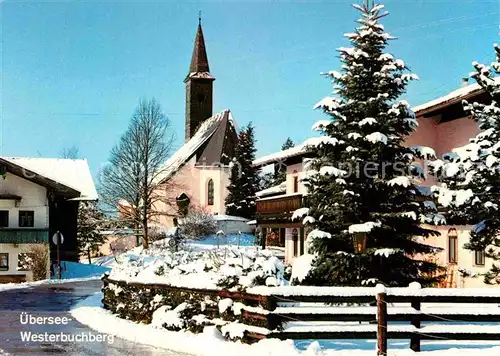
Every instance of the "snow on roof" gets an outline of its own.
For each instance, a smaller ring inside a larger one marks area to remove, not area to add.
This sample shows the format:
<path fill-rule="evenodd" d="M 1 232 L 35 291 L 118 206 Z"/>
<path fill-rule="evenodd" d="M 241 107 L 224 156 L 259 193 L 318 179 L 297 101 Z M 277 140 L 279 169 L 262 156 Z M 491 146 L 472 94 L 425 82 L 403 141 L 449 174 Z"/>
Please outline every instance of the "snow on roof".
<path fill-rule="evenodd" d="M 418 112 L 423 111 L 442 104 L 449 102 L 458 100 L 466 97 L 470 95 L 478 93 L 482 91 L 482 88 L 476 83 L 455 90 L 451 92 L 444 96 L 440 97 L 418 106 L 412 108 L 413 111 L 418 114 Z M 493 78 L 496 83 L 500 83 L 500 77 Z"/>
<path fill-rule="evenodd" d="M 256 197 L 260 198 L 265 197 L 270 195 L 274 195 L 284 193 L 286 192 L 286 182 L 284 182 L 280 184 L 260 191 L 256 193 Z"/>
<path fill-rule="evenodd" d="M 218 214 L 213 216 L 214 220 L 219 221 L 240 221 L 247 222 L 250 220 L 242 217 L 220 214 Z"/>
<path fill-rule="evenodd" d="M 298 145 L 291 148 L 274 153 L 264 156 L 253 161 L 253 166 L 262 166 L 273 163 L 282 161 L 287 158 L 293 157 L 305 153 L 305 149 L 306 145 L 304 143 L 299 145 Z"/>
<path fill-rule="evenodd" d="M 210 118 L 204 121 L 196 132 L 194 136 L 169 158 L 164 165 L 161 173 L 157 179 L 161 182 L 168 179 L 184 165 L 196 152 L 214 133 L 226 115 L 228 115 L 229 122 L 234 122 L 230 111 L 227 109 L 216 114 Z"/>
<path fill-rule="evenodd" d="M 49 158 L 32 158 L 10 157 L 0 157 L 5 160 L 47 178 L 80 192 L 81 196 L 72 200 L 97 200 L 98 196 L 90 170 L 86 159 L 71 159 Z"/>

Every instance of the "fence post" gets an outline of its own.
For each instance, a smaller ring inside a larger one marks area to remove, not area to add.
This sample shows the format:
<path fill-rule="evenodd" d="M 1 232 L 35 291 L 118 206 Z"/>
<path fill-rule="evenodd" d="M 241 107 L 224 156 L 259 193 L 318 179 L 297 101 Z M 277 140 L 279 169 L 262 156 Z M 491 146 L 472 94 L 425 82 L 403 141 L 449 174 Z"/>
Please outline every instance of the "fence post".
<path fill-rule="evenodd" d="M 377 356 L 387 356 L 387 314 L 386 293 L 384 285 L 377 285 L 377 319 L 378 323 L 377 332 Z"/>
<path fill-rule="evenodd" d="M 420 352 L 420 344 L 421 342 L 420 335 L 416 334 L 412 334 L 410 341 L 410 347 L 412 351 L 416 352 Z M 411 319 L 411 324 L 416 328 L 421 328 L 421 317 L 420 313 L 415 315 Z M 411 300 L 411 307 L 417 311 L 421 311 L 421 298 L 416 298 Z M 421 290 L 421 286 L 418 282 L 410 283 L 409 288 L 416 290 Z"/>

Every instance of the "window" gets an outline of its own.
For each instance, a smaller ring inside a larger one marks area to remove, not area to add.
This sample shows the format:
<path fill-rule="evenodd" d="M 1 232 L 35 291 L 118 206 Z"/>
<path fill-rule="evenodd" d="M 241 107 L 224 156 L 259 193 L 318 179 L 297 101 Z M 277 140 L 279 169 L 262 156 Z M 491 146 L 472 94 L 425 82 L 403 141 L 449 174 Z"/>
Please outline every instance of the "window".
<path fill-rule="evenodd" d="M 485 265 L 485 251 L 483 250 L 477 250 L 479 251 L 475 251 L 475 265 L 477 265 L 481 266 Z"/>
<path fill-rule="evenodd" d="M 298 231 L 295 227 L 292 231 L 293 247 L 293 256 L 296 257 L 297 257 L 298 251 Z"/>
<path fill-rule="evenodd" d="M 214 183 L 212 179 L 211 178 L 208 182 L 207 194 L 208 200 L 207 198 L 208 204 L 209 206 L 214 205 Z"/>
<path fill-rule="evenodd" d="M 34 227 L 34 211 L 19 211 L 19 227 Z"/>
<path fill-rule="evenodd" d="M 9 211 L 5 211 L 3 210 L 1 211 L 0 212 L 0 227 L 8 227 L 9 225 Z"/>
<path fill-rule="evenodd" d="M 304 243 L 305 245 L 304 236 L 304 229 L 302 226 L 300 229 L 300 255 L 304 255 Z"/>
<path fill-rule="evenodd" d="M 294 174 L 293 179 L 293 193 L 297 193 L 299 189 L 299 180 L 297 171 L 294 171 L 293 174 Z"/>
<path fill-rule="evenodd" d="M 458 261 L 458 235 L 456 229 L 453 228 L 448 231 L 448 259 L 449 263 L 457 263 Z"/>
<path fill-rule="evenodd" d="M 9 267 L 9 254 L 7 253 L 0 253 L 0 271 L 8 271 Z"/>

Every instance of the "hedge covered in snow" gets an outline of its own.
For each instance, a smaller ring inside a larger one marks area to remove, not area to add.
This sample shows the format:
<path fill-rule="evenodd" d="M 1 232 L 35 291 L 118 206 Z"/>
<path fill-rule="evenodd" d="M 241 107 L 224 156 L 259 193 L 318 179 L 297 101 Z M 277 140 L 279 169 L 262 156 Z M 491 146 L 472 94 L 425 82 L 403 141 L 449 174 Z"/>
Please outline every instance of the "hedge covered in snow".
<path fill-rule="evenodd" d="M 155 245 L 146 250 L 139 248 L 121 256 L 118 265 L 111 271 L 110 279 L 132 282 L 155 283 L 188 288 L 207 289 L 234 288 L 240 290 L 258 285 L 280 286 L 285 284 L 283 263 L 271 251 L 248 247 L 244 248 L 231 247 L 199 251 L 193 250 L 183 250 L 175 253 L 160 245 Z"/>
<path fill-rule="evenodd" d="M 205 326 L 216 326 L 226 338 L 248 341 L 246 330 L 253 327 L 263 332 L 279 326 L 268 319 L 266 309 L 271 307 L 264 300 L 246 299 L 244 291 L 248 288 L 258 286 L 285 286 L 283 263 L 269 251 L 252 248 L 229 248 L 224 250 L 194 251 L 182 251 L 175 253 L 163 248 L 154 246 L 147 250 L 138 249 L 120 257 L 120 263 L 111 272 L 103 277 L 104 307 L 121 318 L 173 331 L 187 330 L 196 333 L 202 332 Z M 249 313 L 264 315 L 259 318 L 248 317 Z"/>

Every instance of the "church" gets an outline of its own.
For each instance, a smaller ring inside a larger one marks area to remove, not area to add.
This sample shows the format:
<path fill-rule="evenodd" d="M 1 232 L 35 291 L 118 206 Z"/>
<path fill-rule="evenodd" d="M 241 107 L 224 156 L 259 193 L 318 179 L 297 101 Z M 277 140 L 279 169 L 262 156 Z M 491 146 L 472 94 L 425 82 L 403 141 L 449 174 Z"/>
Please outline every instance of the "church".
<path fill-rule="evenodd" d="M 163 227 L 173 227 L 173 218 L 185 216 L 191 209 L 200 209 L 222 217 L 225 213 L 225 199 L 228 193 L 227 187 L 229 183 L 230 169 L 229 165 L 234 155 L 234 150 L 237 140 L 237 128 L 230 110 L 224 110 L 218 113 L 213 114 L 213 85 L 215 78 L 210 72 L 208 58 L 201 24 L 199 20 L 189 71 L 184 81 L 186 94 L 185 133 L 185 144 L 169 158 L 160 172 L 158 194 L 162 196 L 155 205 L 155 210 L 161 212 L 156 218 L 154 223 Z"/>

